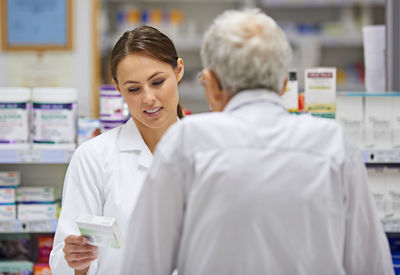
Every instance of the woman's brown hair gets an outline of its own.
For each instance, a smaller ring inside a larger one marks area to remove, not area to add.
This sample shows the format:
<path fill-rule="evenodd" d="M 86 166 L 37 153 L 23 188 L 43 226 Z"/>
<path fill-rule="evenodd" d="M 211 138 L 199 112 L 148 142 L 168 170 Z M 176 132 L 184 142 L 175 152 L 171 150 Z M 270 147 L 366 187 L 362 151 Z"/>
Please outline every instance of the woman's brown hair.
<path fill-rule="evenodd" d="M 141 52 L 170 65 L 175 70 L 177 66 L 178 57 L 176 49 L 172 41 L 164 34 L 155 28 L 148 26 L 142 26 L 129 31 L 125 32 L 116 43 L 112 51 L 111 58 L 111 71 L 112 77 L 118 85 L 117 72 L 117 67 L 121 60 L 128 55 L 139 52 Z M 185 115 L 181 104 L 179 103 L 177 107 L 177 114 L 179 118 L 185 117 Z"/>

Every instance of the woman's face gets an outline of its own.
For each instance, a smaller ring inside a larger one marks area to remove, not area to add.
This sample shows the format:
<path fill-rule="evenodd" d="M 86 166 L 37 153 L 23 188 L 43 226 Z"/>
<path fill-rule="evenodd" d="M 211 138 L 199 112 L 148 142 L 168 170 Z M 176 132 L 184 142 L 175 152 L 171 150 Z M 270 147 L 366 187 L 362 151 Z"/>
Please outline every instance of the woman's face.
<path fill-rule="evenodd" d="M 159 128 L 166 128 L 173 124 L 177 119 L 177 107 L 179 99 L 177 86 L 183 75 L 183 61 L 179 58 L 177 68 L 173 69 L 172 66 L 159 60 L 142 53 L 134 53 L 123 58 L 118 65 L 117 72 L 118 85 L 116 85 L 117 89 L 125 99 L 128 105 L 131 115 L 140 131 Z"/>

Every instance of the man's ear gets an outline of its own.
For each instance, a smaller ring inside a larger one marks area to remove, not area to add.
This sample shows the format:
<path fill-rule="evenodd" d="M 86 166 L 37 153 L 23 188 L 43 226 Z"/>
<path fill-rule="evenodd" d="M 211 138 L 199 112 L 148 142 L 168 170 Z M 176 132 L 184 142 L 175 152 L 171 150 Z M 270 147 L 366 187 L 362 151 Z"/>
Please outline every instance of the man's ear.
<path fill-rule="evenodd" d="M 288 81 L 288 77 L 286 77 L 283 84 L 282 90 L 280 92 L 281 97 L 286 91 Z"/>
<path fill-rule="evenodd" d="M 226 105 L 230 98 L 230 97 L 227 91 L 222 88 L 218 78 L 216 74 L 208 69 L 204 69 L 202 75 L 205 88 L 206 96 L 209 105 L 212 111 L 222 111 Z"/>
<path fill-rule="evenodd" d="M 184 73 L 184 63 L 182 58 L 178 58 L 177 62 L 177 66 L 175 70 L 176 74 L 177 82 L 180 82 L 182 80 Z"/>

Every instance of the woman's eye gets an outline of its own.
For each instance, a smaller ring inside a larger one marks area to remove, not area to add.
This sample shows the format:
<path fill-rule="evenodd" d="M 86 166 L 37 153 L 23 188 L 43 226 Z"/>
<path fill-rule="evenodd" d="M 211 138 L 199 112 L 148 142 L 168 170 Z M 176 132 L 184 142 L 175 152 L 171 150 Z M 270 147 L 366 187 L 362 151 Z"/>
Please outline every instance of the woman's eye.
<path fill-rule="evenodd" d="M 131 93 L 139 91 L 139 88 L 130 88 L 129 87 L 128 92 L 133 92 Z"/>
<path fill-rule="evenodd" d="M 153 82 L 153 85 L 157 86 L 162 84 L 164 81 L 164 79 L 160 79 L 162 80 L 157 80 Z"/>

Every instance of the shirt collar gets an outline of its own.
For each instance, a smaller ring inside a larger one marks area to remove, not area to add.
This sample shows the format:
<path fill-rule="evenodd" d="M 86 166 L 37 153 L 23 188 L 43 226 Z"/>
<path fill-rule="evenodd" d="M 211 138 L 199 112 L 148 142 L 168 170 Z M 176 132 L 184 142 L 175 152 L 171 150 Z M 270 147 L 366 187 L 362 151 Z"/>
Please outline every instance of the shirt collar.
<path fill-rule="evenodd" d="M 120 152 L 129 151 L 136 151 L 140 152 L 138 163 L 143 166 L 149 168 L 153 160 L 153 156 L 149 149 L 145 143 L 141 135 L 132 118 L 130 118 L 121 128 L 119 139 L 119 148 Z"/>
<path fill-rule="evenodd" d="M 145 143 L 137 127 L 132 118 L 130 118 L 121 128 L 119 139 L 119 148 L 120 152 L 129 151 L 136 151 L 140 152 L 139 160 L 139 164 L 145 167 L 149 168 L 151 164 L 153 159 L 153 155 Z M 178 117 L 178 123 L 181 121 Z"/>
<path fill-rule="evenodd" d="M 247 90 L 241 91 L 234 95 L 228 103 L 224 109 L 224 112 L 230 112 L 241 107 L 241 106 L 260 102 L 264 101 L 265 102 L 269 102 L 277 105 L 281 107 L 285 110 L 286 109 L 280 96 L 275 92 L 270 91 L 265 89 L 257 89 L 253 90 Z"/>

